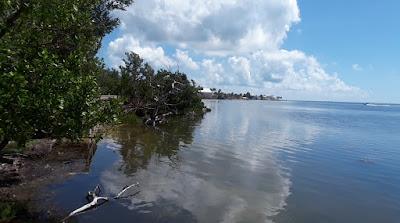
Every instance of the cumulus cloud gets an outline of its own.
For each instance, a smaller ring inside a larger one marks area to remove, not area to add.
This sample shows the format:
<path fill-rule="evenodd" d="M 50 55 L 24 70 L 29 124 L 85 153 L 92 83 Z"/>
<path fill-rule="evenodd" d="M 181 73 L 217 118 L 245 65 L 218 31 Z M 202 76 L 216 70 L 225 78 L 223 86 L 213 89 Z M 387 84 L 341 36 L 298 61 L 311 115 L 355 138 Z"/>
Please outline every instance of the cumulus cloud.
<path fill-rule="evenodd" d="M 229 64 L 232 70 L 232 74 L 235 74 L 237 80 L 244 84 L 245 83 L 249 84 L 249 85 L 253 83 L 253 78 L 251 74 L 251 67 L 250 60 L 244 57 L 238 56 L 240 57 L 234 56 L 228 59 Z"/>
<path fill-rule="evenodd" d="M 316 58 L 297 50 L 286 50 L 281 47 L 292 25 L 300 22 L 300 12 L 296 0 L 215 0 L 211 1 L 195 0 L 137 0 L 127 11 L 116 14 L 121 20 L 121 36 L 108 44 L 108 58 L 114 66 L 119 64 L 124 51 L 134 51 L 138 53 L 145 59 L 157 67 L 178 66 L 206 87 L 216 87 L 215 85 L 234 90 L 240 87 L 250 87 L 259 91 L 277 91 L 283 94 L 296 91 L 296 95 L 316 93 L 329 97 L 324 99 L 334 99 L 335 95 L 350 95 L 356 97 L 363 95 L 361 90 L 344 82 L 335 74 L 331 74 L 325 71 Z M 173 50 L 167 54 L 164 47 Z M 361 67 L 352 65 L 357 69 Z M 192 55 L 197 55 L 194 60 Z"/>
<path fill-rule="evenodd" d="M 223 144 L 218 144 L 208 138 L 198 137 L 192 145 L 187 145 L 190 152 L 195 148 L 202 148 L 193 153 L 180 152 L 170 159 L 154 155 L 149 161 L 144 169 L 140 168 L 133 174 L 125 174 L 124 166 L 119 163 L 101 174 L 101 183 L 108 194 L 116 194 L 124 185 L 128 185 L 134 182 L 140 182 L 140 193 L 132 197 L 127 198 L 121 205 L 135 211 L 149 213 L 172 216 L 174 211 L 185 210 L 194 216 L 195 222 L 268 222 L 285 207 L 288 197 L 291 193 L 291 170 L 280 165 L 276 157 L 276 150 L 285 147 L 289 154 L 300 152 L 322 134 L 320 127 L 313 122 L 301 123 L 290 115 L 282 115 L 274 109 L 264 109 L 256 111 L 250 115 L 248 105 L 240 105 L 235 109 L 239 116 L 231 116 L 223 115 L 230 109 L 214 113 L 203 120 L 202 125 L 196 127 L 197 133 L 201 135 L 207 134 L 214 135 L 219 134 L 220 139 Z M 105 141 L 110 149 L 120 148 L 122 154 L 126 154 L 133 149 L 131 140 L 115 142 L 109 140 Z M 260 125 L 259 116 L 266 116 L 271 121 L 278 117 L 284 120 L 274 124 L 272 132 L 270 125 Z M 264 132 L 264 137 L 255 137 L 249 141 L 244 139 L 251 138 L 254 132 Z M 216 103 L 208 101 L 206 106 L 222 109 Z M 139 145 L 134 149 L 143 152 L 143 148 Z M 219 211 L 210 213 L 210 207 Z M 191 222 L 186 219 L 180 221 Z M 233 159 L 235 162 L 226 162 Z"/>
<path fill-rule="evenodd" d="M 221 84 L 227 81 L 229 81 L 223 77 L 225 73 L 223 66 L 219 63 L 217 63 L 213 60 L 209 59 L 204 59 L 201 64 L 203 74 L 201 80 L 204 83 L 209 83 L 211 82 L 215 84 Z"/>
<path fill-rule="evenodd" d="M 178 49 L 177 48 L 175 56 L 179 64 L 180 63 L 181 63 L 186 67 L 192 70 L 196 70 L 199 69 L 199 65 L 189 56 L 187 51 L 183 51 Z"/>
<path fill-rule="evenodd" d="M 149 62 L 156 67 L 160 68 L 161 67 L 171 67 L 177 65 L 173 59 L 166 55 L 162 47 L 158 46 L 150 46 L 152 45 L 144 46 L 142 45 L 139 40 L 135 39 L 132 35 L 124 35 L 116 39 L 109 43 L 108 50 L 108 55 L 109 59 L 114 67 L 117 67 L 122 64 L 122 58 L 124 58 L 125 52 L 134 52 L 140 55 L 144 59 Z"/>
<path fill-rule="evenodd" d="M 253 60 L 256 64 L 254 65 L 255 69 L 259 69 L 256 78 L 256 83 L 272 83 L 276 85 L 275 87 L 280 87 L 284 89 L 319 92 L 325 91 L 338 92 L 348 92 L 357 91 L 357 88 L 347 85 L 335 75 L 331 75 L 326 72 L 314 57 L 307 55 L 300 51 L 294 51 L 280 50 L 273 52 L 259 52 L 253 55 Z M 265 74 L 260 73 L 265 71 Z"/>
<path fill-rule="evenodd" d="M 247 56 L 233 56 L 226 59 L 221 60 L 224 65 L 224 60 L 228 64 L 224 67 L 220 64 L 208 62 L 206 67 L 206 73 L 213 74 L 218 73 L 218 81 L 236 85 L 241 85 L 256 88 L 266 88 L 278 90 L 307 91 L 319 93 L 325 91 L 332 92 L 345 93 L 360 92 L 361 90 L 355 87 L 350 86 L 345 83 L 335 75 L 331 75 L 327 73 L 314 57 L 307 55 L 300 51 L 275 50 L 277 51 L 259 51 Z M 216 80 L 212 74 L 209 78 L 208 84 L 215 83 Z"/>
<path fill-rule="evenodd" d="M 360 66 L 362 65 L 357 64 L 353 64 L 352 67 L 353 70 L 356 71 L 361 71 L 364 69 Z"/>
<path fill-rule="evenodd" d="M 250 52 L 256 49 L 263 48 L 278 48 L 286 36 L 287 32 L 292 24 L 300 21 L 299 10 L 295 0 L 271 0 L 267 1 L 263 0 L 215 0 L 211 1 L 195 0 L 138 0 L 125 12 L 119 14 L 123 25 L 123 30 L 136 36 L 144 40 L 157 43 L 164 42 L 168 42 L 177 46 L 187 46 L 194 49 L 211 54 L 216 53 L 235 53 L 238 51 Z"/>

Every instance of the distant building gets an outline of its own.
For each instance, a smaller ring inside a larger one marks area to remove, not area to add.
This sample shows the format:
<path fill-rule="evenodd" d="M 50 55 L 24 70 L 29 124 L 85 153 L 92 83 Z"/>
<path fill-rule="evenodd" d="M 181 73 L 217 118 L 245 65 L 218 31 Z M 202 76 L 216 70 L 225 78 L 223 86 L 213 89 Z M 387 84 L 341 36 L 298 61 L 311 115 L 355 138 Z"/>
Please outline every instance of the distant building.
<path fill-rule="evenodd" d="M 202 88 L 204 89 L 200 90 L 200 93 L 212 93 L 211 89 L 209 88 Z"/>
<path fill-rule="evenodd" d="M 202 88 L 204 89 L 200 90 L 201 97 L 205 99 L 210 99 L 214 98 L 213 95 L 213 93 L 210 88 Z"/>
<path fill-rule="evenodd" d="M 218 92 L 216 88 L 203 88 L 203 89 L 199 91 L 199 93 L 202 99 L 208 99 L 237 100 L 262 100 L 277 101 L 282 100 L 282 96 L 264 95 L 253 95 L 252 96 L 250 92 L 248 92 L 244 94 L 240 93 L 241 94 L 230 92 L 232 93 L 228 93 L 222 92 L 221 88 L 220 90 L 219 88 Z"/>

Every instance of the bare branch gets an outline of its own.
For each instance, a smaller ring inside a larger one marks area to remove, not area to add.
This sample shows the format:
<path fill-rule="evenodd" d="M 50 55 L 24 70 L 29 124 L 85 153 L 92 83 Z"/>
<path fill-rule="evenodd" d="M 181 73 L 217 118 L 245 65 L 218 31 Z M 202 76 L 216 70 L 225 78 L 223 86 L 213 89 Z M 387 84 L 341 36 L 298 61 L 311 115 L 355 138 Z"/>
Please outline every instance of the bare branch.
<path fill-rule="evenodd" d="M 122 190 L 117 194 L 118 195 L 114 197 L 114 199 L 118 199 L 121 198 L 122 194 L 126 192 L 128 190 L 133 187 L 139 186 L 139 185 L 138 181 L 137 183 L 135 183 L 129 186 L 124 187 L 123 190 Z"/>
<path fill-rule="evenodd" d="M 87 196 L 92 198 L 92 201 L 73 211 L 65 218 L 61 221 L 64 222 L 70 218 L 77 215 L 85 212 L 101 205 L 109 201 L 109 199 L 108 197 L 104 197 L 98 196 L 101 191 L 100 187 L 98 184 L 93 191 L 89 191 Z"/>
<path fill-rule="evenodd" d="M 71 217 L 87 211 L 94 208 L 99 206 L 103 204 L 108 201 L 109 201 L 108 197 L 99 197 L 95 196 L 92 202 L 86 204 L 70 213 L 63 221 L 64 222 Z M 102 201 L 104 202 L 101 202 Z"/>
<path fill-rule="evenodd" d="M 79 208 L 76 209 L 70 213 L 67 217 L 62 220 L 62 222 L 67 222 L 65 221 L 72 217 L 78 215 L 95 208 L 98 207 L 111 200 L 111 198 L 99 196 L 100 192 L 101 194 L 101 189 L 99 185 L 97 185 L 93 191 L 89 191 L 88 194 L 88 198 L 93 200 Z M 133 187 L 139 186 L 138 182 L 128 186 L 124 187 L 116 196 L 112 198 L 112 199 L 118 200 L 116 199 L 126 198 L 121 196 L 128 190 Z M 134 196 L 139 192 L 137 192 L 132 195 L 130 195 L 130 196 Z M 125 196 L 128 197 L 130 197 L 129 196 Z"/>

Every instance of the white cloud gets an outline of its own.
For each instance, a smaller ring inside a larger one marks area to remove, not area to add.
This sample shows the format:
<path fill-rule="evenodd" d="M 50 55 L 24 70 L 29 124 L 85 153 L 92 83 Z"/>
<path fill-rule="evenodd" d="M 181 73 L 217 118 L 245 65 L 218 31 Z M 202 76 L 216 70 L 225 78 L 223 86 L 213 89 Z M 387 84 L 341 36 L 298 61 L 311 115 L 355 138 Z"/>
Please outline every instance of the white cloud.
<path fill-rule="evenodd" d="M 268 91 L 273 93 L 277 92 L 286 96 L 294 95 L 307 97 L 316 95 L 328 100 L 340 97 L 356 98 L 364 95 L 363 91 L 344 82 L 337 75 L 326 72 L 317 59 L 297 50 L 286 50 L 281 48 L 292 25 L 301 21 L 297 0 L 215 0 L 211 1 L 197 0 L 138 0 L 125 11 L 117 14 L 122 23 L 121 30 L 122 36 L 108 44 L 108 57 L 112 64 L 116 65 L 120 63 L 123 52 L 132 50 L 140 54 L 143 58 L 159 67 L 182 65 L 182 69 L 198 82 L 208 87 L 224 87 L 233 90 L 243 87 L 247 87 L 259 92 Z M 167 55 L 161 46 L 167 46 L 175 51 L 174 55 Z M 189 55 L 193 53 L 197 55 L 195 60 Z M 357 69 L 362 67 L 352 65 Z"/>
<path fill-rule="evenodd" d="M 355 97 L 365 97 L 365 93 L 359 88 L 348 85 L 335 75 L 337 74 L 332 75 L 327 73 L 314 57 L 308 56 L 300 51 L 275 50 L 277 51 L 261 51 L 245 56 L 235 56 L 220 60 L 220 63 L 212 62 L 207 63 L 205 72 L 209 74 L 201 83 L 207 86 L 215 86 L 216 83 L 223 85 L 230 90 L 229 85 L 240 86 L 258 93 L 265 93 L 265 91 L 274 94 L 281 94 L 291 96 L 291 98 L 300 99 L 305 95 L 309 99 L 313 99 L 317 100 L 321 97 L 340 100 L 358 99 Z M 215 73 L 218 74 L 216 79 Z M 221 64 L 228 64 L 224 66 Z"/>
<path fill-rule="evenodd" d="M 243 107 L 248 105 L 240 105 L 235 112 L 241 115 L 232 117 L 217 112 L 203 120 L 203 124 L 196 128 L 197 133 L 201 135 L 206 134 L 214 135 L 224 132 L 221 137 L 222 146 L 202 137 L 198 137 L 188 149 L 201 148 L 193 156 L 184 152 L 165 159 L 158 157 L 150 160 L 144 169 L 140 168 L 133 174 L 125 174 L 119 162 L 112 168 L 102 172 L 100 181 L 107 193 L 116 194 L 124 185 L 128 185 L 134 182 L 140 182 L 140 193 L 126 199 L 121 205 L 137 211 L 155 211 L 159 213 L 171 213 L 171 207 L 177 210 L 185 210 L 189 213 L 199 222 L 272 222 L 273 217 L 286 207 L 288 196 L 292 193 L 291 170 L 282 167 L 276 157 L 276 150 L 283 147 L 290 148 L 286 152 L 290 154 L 302 151 L 322 133 L 319 126 L 312 122 L 298 124 L 292 116 L 283 116 L 269 109 L 256 111 L 251 115 Z M 277 117 L 284 120 L 275 124 L 273 128 L 279 131 L 271 131 L 271 125 L 259 125 L 259 115 L 265 115 L 271 120 Z M 231 163 L 221 162 L 221 153 L 230 153 L 229 159 L 237 161 Z M 122 146 L 121 150 L 129 151 L 133 154 L 143 152 L 143 148 L 138 147 L 136 151 L 128 147 Z M 256 137 L 249 141 L 243 140 L 253 136 L 254 131 L 262 131 L 265 137 Z M 210 206 L 219 211 L 210 215 Z M 206 165 L 198 160 L 206 161 L 213 165 Z M 125 141 L 124 145 L 131 145 L 130 141 Z M 258 179 L 250 184 L 250 179 Z M 211 106 L 214 102 L 205 102 Z M 228 175 L 231 181 L 225 181 Z M 206 174 L 210 172 L 212 168 L 212 175 Z M 119 147 L 115 143 L 113 147 Z M 175 160 L 179 160 L 178 165 Z M 181 155 L 185 157 L 181 159 Z"/>
<path fill-rule="evenodd" d="M 253 57 L 259 67 L 259 71 L 256 82 L 259 83 L 271 83 L 273 87 L 277 88 L 304 91 L 320 92 L 324 91 L 333 92 L 348 92 L 357 91 L 358 89 L 347 85 L 335 75 L 331 75 L 326 72 L 314 57 L 305 55 L 302 51 L 294 51 L 280 50 L 273 52 L 264 52 L 256 53 Z M 265 72 L 264 74 L 260 72 Z"/>
<path fill-rule="evenodd" d="M 159 43 L 162 42 L 168 42 L 177 46 L 183 44 L 202 52 L 213 53 L 232 53 L 237 51 L 238 45 L 241 50 L 249 52 L 255 49 L 266 48 L 278 48 L 286 37 L 287 32 L 292 24 L 300 21 L 299 11 L 296 0 L 271 0 L 267 1 L 263 0 L 215 0 L 211 1 L 197 0 L 137 0 L 127 11 L 118 14 L 123 24 L 123 30 L 127 33 L 131 33 L 142 40 Z"/>
<path fill-rule="evenodd" d="M 213 83 L 214 85 L 217 84 L 217 85 L 223 83 L 227 81 L 223 76 L 225 73 L 223 66 L 219 63 L 217 63 L 213 60 L 209 59 L 204 59 L 201 64 L 203 75 L 201 76 L 203 76 L 200 81 L 203 83 Z"/>
<path fill-rule="evenodd" d="M 356 71 L 361 71 L 364 69 L 360 66 L 362 65 L 357 64 L 353 64 L 352 67 L 353 70 Z"/>
<path fill-rule="evenodd" d="M 249 59 L 248 59 L 244 57 L 239 57 L 233 56 L 228 59 L 229 64 L 233 71 L 232 74 L 233 74 L 237 75 L 237 79 L 242 83 L 252 84 L 253 80 L 251 74 L 251 65 Z"/>
<path fill-rule="evenodd" d="M 175 56 L 179 65 L 181 63 L 186 67 L 192 70 L 196 70 L 199 69 L 199 65 L 194 61 L 193 60 L 189 55 L 187 51 L 183 51 L 178 49 L 177 48 Z"/>
<path fill-rule="evenodd" d="M 165 67 L 171 67 L 176 65 L 175 61 L 166 55 L 162 47 L 158 46 L 142 46 L 138 40 L 134 38 L 130 35 L 123 35 L 123 36 L 114 40 L 109 43 L 108 52 L 109 58 L 111 62 L 113 67 L 116 67 L 122 64 L 122 60 L 124 57 L 125 52 L 134 52 L 138 54 L 149 63 L 158 68 Z"/>

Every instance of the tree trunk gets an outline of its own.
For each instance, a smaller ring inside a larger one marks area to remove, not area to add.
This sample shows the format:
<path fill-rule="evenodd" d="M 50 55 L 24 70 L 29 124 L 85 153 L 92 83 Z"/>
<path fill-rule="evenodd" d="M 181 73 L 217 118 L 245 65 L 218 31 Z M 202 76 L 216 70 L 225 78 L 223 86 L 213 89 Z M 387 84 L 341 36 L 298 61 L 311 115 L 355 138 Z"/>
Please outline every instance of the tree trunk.
<path fill-rule="evenodd" d="M 0 143 L 0 153 L 5 147 L 6 146 L 7 146 L 9 142 L 9 139 L 8 138 L 4 138 Z"/>

